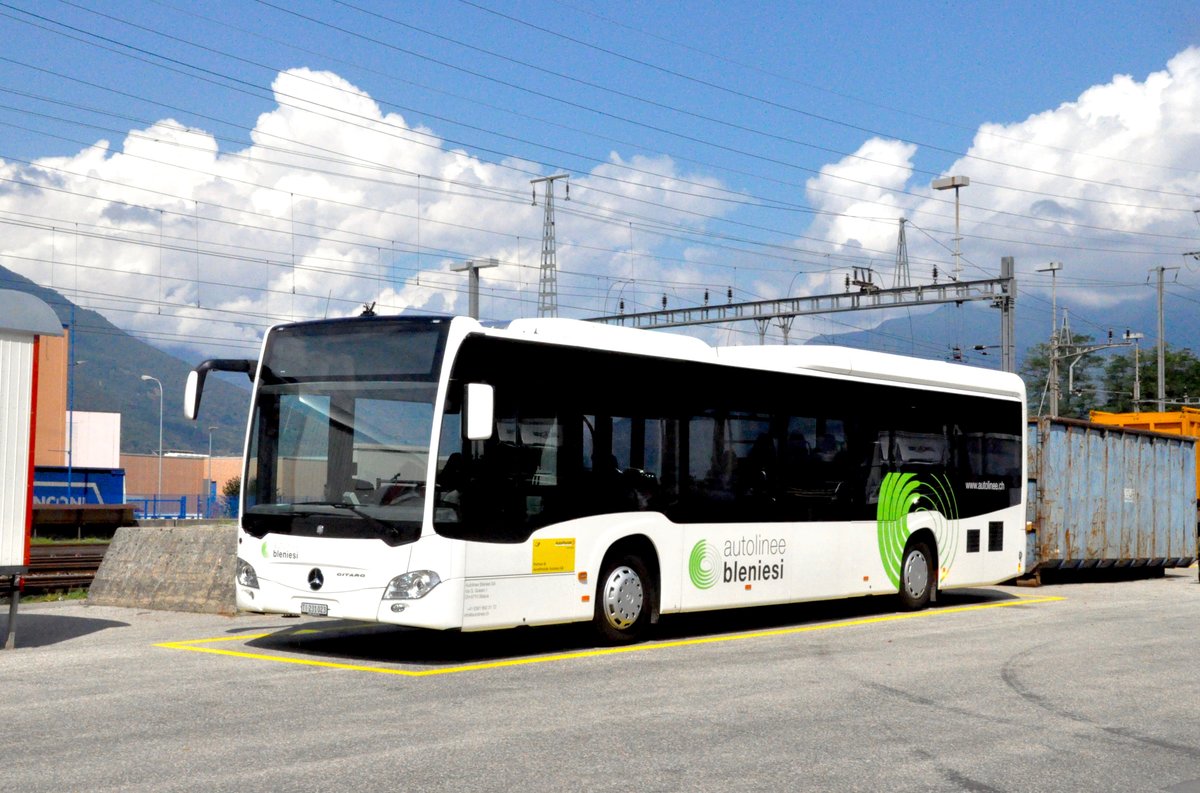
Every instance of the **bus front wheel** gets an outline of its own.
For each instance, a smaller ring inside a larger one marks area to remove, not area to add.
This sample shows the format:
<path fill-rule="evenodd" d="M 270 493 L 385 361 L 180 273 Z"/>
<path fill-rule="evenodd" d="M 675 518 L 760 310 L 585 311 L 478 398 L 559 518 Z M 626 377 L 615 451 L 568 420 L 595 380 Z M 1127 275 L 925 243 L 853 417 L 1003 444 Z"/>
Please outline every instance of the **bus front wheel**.
<path fill-rule="evenodd" d="M 652 594 L 652 582 L 646 566 L 638 556 L 624 555 L 609 561 L 604 565 L 597 587 L 596 606 L 593 623 L 603 639 L 610 643 L 621 644 L 635 641 L 643 636 L 650 622 L 650 605 Z"/>
<path fill-rule="evenodd" d="M 918 541 L 909 546 L 906 550 L 902 561 L 899 597 L 903 609 L 912 611 L 925 608 L 931 600 L 932 589 L 935 584 L 932 561 L 933 557 L 928 545 L 924 542 Z"/>

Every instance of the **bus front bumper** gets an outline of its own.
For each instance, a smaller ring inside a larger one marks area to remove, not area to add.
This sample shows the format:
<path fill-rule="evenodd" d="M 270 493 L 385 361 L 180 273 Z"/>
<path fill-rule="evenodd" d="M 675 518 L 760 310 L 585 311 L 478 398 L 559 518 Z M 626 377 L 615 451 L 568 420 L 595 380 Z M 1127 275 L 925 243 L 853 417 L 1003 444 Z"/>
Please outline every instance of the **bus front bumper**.
<path fill-rule="evenodd" d="M 299 589 L 261 578 L 257 588 L 236 584 L 236 603 L 239 610 L 251 612 L 314 616 L 385 623 L 411 627 L 444 630 L 462 628 L 462 579 L 443 580 L 422 597 L 414 599 L 382 599 L 386 588 L 378 587 L 336 591 L 323 587 L 319 590 Z"/>

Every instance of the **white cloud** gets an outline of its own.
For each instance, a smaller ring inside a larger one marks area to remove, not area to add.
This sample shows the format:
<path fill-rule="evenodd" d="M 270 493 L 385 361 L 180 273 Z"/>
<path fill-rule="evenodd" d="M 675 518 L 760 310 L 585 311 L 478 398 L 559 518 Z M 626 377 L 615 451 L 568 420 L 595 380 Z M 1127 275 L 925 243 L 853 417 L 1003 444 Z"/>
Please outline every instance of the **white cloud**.
<path fill-rule="evenodd" d="M 1109 322 L 1113 314 L 1104 311 L 1127 301 L 1148 300 L 1150 291 L 1140 286 L 1148 269 L 1196 244 L 1194 209 L 1200 208 L 1200 169 L 1194 155 L 1200 148 L 1200 49 L 1188 48 L 1171 59 L 1165 69 L 1140 80 L 1123 74 L 1085 91 L 1076 99 L 1018 122 L 985 124 L 978 130 L 965 157 L 947 165 L 942 173 L 968 175 L 972 184 L 961 191 L 964 279 L 996 277 L 1001 256 L 1015 256 L 1021 294 L 1046 295 L 1047 301 L 1023 301 L 1025 316 L 1048 310 L 1049 279 L 1034 272 L 1051 260 L 1064 262 L 1058 297 Z M 869 140 L 853 156 L 827 166 L 808 183 L 810 200 L 816 208 L 841 214 L 816 218 L 808 236 L 826 240 L 838 254 L 861 245 L 861 265 L 873 259 L 882 284 L 890 286 L 897 228 L 893 218 L 905 215 L 916 225 L 907 234 L 913 279 L 928 282 L 935 264 L 943 275 L 953 268 L 954 194 L 931 191 L 928 178 L 879 162 L 910 166 L 917 150 L 897 141 Z M 813 249 L 812 240 L 800 240 L 797 246 Z M 907 187 L 912 197 L 889 192 Z M 873 223 L 867 218 L 887 218 L 889 223 Z"/>
<path fill-rule="evenodd" d="M 973 184 L 963 192 L 963 228 L 972 261 L 993 272 L 1001 255 L 1014 255 L 1025 274 L 1053 259 L 1065 262 L 1064 277 L 1112 277 L 1133 272 L 1141 275 L 1160 258 L 1144 252 L 1178 253 L 1197 229 L 1192 214 L 1200 188 L 1200 174 L 1194 154 L 1200 146 L 1200 130 L 1195 121 L 1200 104 L 1200 49 L 1189 48 L 1168 61 L 1167 68 L 1140 81 L 1123 74 L 1083 92 L 1078 99 L 1011 125 L 985 125 L 975 137 L 968 156 L 949 166 L 946 172 L 969 174 Z M 1079 301 L 1095 306 L 1111 305 L 1129 296 L 1126 291 L 1097 289 L 1075 295 Z M 947 215 L 949 205 L 924 204 L 921 208 Z M 1004 237 L 1012 242 L 989 240 L 985 237 Z M 1176 239 L 1155 237 L 1150 234 L 1174 235 Z M 1002 225 L 983 226 L 980 221 Z"/>
<path fill-rule="evenodd" d="M 806 186 L 810 203 L 827 213 L 818 215 L 809 230 L 810 235 L 825 239 L 834 244 L 835 251 L 851 248 L 872 251 L 894 250 L 897 222 L 914 202 L 906 199 L 902 192 L 906 187 L 913 173 L 912 159 L 916 152 L 916 145 L 874 138 L 864 143 L 853 155 L 823 167 L 820 176 L 809 179 Z"/>
<path fill-rule="evenodd" d="M 277 106 L 259 116 L 246 149 L 222 152 L 211 134 L 167 119 L 128 134 L 118 147 L 103 140 L 73 156 L 47 158 L 32 166 L 0 162 L 0 198 L 0 264 L 67 293 L 128 329 L 153 334 L 194 334 L 194 356 L 243 352 L 220 347 L 222 338 L 245 345 L 273 320 L 354 314 L 362 304 L 377 300 L 380 310 L 466 311 L 466 274 L 449 272 L 463 258 L 496 257 L 502 266 L 483 272 L 482 311 L 495 318 L 535 314 L 543 207 L 530 205 L 530 179 L 545 172 L 516 157 L 496 164 L 450 148 L 434 131 L 383 109 L 367 94 L 334 73 L 294 69 L 276 76 Z M 769 249 L 779 272 L 738 268 L 739 248 L 764 235 L 748 229 L 736 241 L 688 238 L 686 230 L 707 231 L 716 217 L 753 218 L 721 179 L 689 172 L 669 155 L 615 152 L 588 174 L 572 173 L 570 203 L 558 185 L 559 304 L 565 316 L 614 310 L 622 298 L 630 312 L 655 307 L 665 292 L 670 306 L 701 302 L 707 284 L 711 303 L 724 302 L 726 285 L 740 298 L 837 289 L 850 264 L 875 263 L 881 283 L 890 284 L 898 217 L 913 220 L 908 236 L 914 280 L 926 279 L 934 261 L 948 272 L 953 233 L 953 198 L 929 190 L 928 175 L 914 171 L 919 152 L 911 143 L 873 138 L 806 182 L 807 199 L 820 212 L 792 245 L 814 252 L 789 269 L 787 248 Z M 1048 260 L 1062 260 L 1075 278 L 1144 272 L 1162 259 L 1112 251 L 1194 249 L 1196 196 L 1200 191 L 1195 152 L 1200 149 L 1200 49 L 1187 49 L 1145 80 L 1120 75 L 1061 105 L 1018 122 L 987 124 L 975 134 L 967 156 L 944 167 L 973 181 L 962 194 L 965 278 L 995 274 L 1001 256 L 1015 256 L 1025 288 L 1042 284 L 1030 272 Z M 1111 288 L 1074 294 L 1078 301 L 1105 306 L 1132 296 Z"/>
<path fill-rule="evenodd" d="M 49 158 L 32 167 L 0 162 L 0 176 L 60 188 L 59 193 L 7 184 L 0 188 L 0 217 L 32 216 L 30 226 L 10 228 L 0 243 L 0 263 L 106 314 L 121 327 L 147 334 L 194 334 L 190 355 L 227 354 L 221 340 L 244 346 L 275 320 L 353 314 L 373 300 L 383 313 L 409 309 L 443 312 L 466 311 L 466 275 L 449 271 L 452 264 L 469 257 L 497 257 L 503 266 L 484 272 L 483 308 L 496 318 L 535 314 L 542 208 L 529 205 L 529 181 L 538 171 L 515 159 L 498 165 L 446 147 L 431 130 L 412 125 L 398 114 L 384 114 L 371 97 L 334 73 L 295 69 L 279 74 L 273 84 L 279 106 L 258 116 L 249 148 L 221 153 L 214 136 L 167 119 L 128 134 L 116 152 L 104 140 L 72 157 Z M 723 208 L 701 194 L 721 187 L 715 179 L 693 177 L 694 186 L 672 182 L 682 175 L 670 158 L 614 155 L 591 174 L 573 175 L 573 205 L 566 205 L 558 222 L 559 266 L 565 272 L 611 275 L 629 264 L 628 231 L 600 219 L 613 208 L 629 209 L 631 196 L 652 202 L 632 205 L 648 221 L 700 226 Z M 560 302 L 565 314 L 599 311 L 603 278 L 560 274 Z M 658 188 L 669 182 L 678 192 L 665 207 Z M 644 235 L 641 246 L 656 244 Z"/>

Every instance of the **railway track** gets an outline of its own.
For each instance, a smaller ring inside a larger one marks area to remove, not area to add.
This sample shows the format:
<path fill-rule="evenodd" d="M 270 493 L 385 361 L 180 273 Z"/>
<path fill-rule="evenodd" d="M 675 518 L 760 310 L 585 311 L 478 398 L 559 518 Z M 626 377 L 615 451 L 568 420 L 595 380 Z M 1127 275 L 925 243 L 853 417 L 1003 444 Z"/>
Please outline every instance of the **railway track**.
<path fill-rule="evenodd" d="M 90 586 L 108 547 L 107 543 L 58 543 L 50 545 L 34 545 L 30 547 L 29 573 L 23 578 L 25 582 L 23 591 L 27 594 L 37 594 Z"/>

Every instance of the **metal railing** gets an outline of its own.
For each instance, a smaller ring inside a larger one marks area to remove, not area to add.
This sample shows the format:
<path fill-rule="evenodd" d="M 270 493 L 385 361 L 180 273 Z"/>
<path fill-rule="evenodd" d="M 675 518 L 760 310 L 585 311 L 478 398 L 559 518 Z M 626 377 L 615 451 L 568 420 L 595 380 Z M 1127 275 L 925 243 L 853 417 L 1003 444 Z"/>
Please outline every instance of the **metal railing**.
<path fill-rule="evenodd" d="M 174 494 L 157 496 L 152 494 L 127 496 L 125 502 L 134 505 L 136 519 L 216 519 L 233 517 L 236 507 L 236 501 L 222 496 L 211 497 L 202 494 L 194 495 L 178 495 Z"/>

